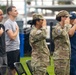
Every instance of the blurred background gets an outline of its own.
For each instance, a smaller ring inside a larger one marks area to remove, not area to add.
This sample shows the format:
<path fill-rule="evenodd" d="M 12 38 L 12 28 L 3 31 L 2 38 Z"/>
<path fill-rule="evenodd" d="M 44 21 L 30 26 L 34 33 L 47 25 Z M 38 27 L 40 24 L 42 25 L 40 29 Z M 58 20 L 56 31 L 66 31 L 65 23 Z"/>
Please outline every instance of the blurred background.
<path fill-rule="evenodd" d="M 60 10 L 65 7 L 65 8 L 70 6 L 71 8 L 66 9 L 69 11 L 70 9 L 70 11 L 75 11 L 75 9 L 74 9 L 76 4 L 76 0 L 0 0 L 0 8 L 3 10 L 5 15 L 6 15 L 6 10 L 9 6 L 13 5 L 16 6 L 17 9 L 19 13 L 18 19 L 20 20 L 21 19 L 25 19 L 26 22 L 25 16 L 26 17 L 28 21 L 28 17 L 31 17 L 34 12 L 43 13 L 44 16 L 49 16 L 47 17 L 54 16 L 55 16 L 58 11 L 59 10 Z M 61 7 L 62 8 L 57 8 L 57 7 Z M 66 6 L 67 5 L 69 6 Z M 71 9 L 72 7 L 72 10 Z"/>
<path fill-rule="evenodd" d="M 43 14 L 45 19 L 46 19 L 47 23 L 47 44 L 50 50 L 50 45 L 51 33 L 50 22 L 53 22 L 53 26 L 56 25 L 57 21 L 56 22 L 55 17 L 58 12 L 58 11 L 63 10 L 67 10 L 69 12 L 76 12 L 76 0 L 0 0 L 0 9 L 2 9 L 4 13 L 4 19 L 2 23 L 4 23 L 7 19 L 8 17 L 6 13 L 6 10 L 8 7 L 13 5 L 14 7 L 15 5 L 17 9 L 19 14 L 18 13 L 18 18 L 17 16 L 16 20 L 19 26 L 20 32 L 20 36 L 21 46 L 20 44 L 21 57 L 23 57 L 25 55 L 30 55 L 31 51 L 31 48 L 29 44 L 29 34 L 31 26 L 30 21 L 31 23 L 32 18 L 32 14 L 35 13 L 41 13 Z"/>

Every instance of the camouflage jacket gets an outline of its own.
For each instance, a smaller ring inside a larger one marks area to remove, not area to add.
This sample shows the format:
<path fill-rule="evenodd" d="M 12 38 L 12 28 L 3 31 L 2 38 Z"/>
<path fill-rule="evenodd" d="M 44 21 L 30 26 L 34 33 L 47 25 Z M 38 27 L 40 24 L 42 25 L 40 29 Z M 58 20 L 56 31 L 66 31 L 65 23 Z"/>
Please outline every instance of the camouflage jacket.
<path fill-rule="evenodd" d="M 49 61 L 49 59 L 50 53 L 46 43 L 46 36 L 47 32 L 46 34 L 46 29 L 44 28 L 39 29 L 39 30 L 34 26 L 33 26 L 31 31 L 30 34 L 29 38 L 30 44 L 32 48 L 32 56 L 31 54 L 32 58 L 32 66 L 48 66 L 49 64 L 50 59 Z"/>
<path fill-rule="evenodd" d="M 71 50 L 70 45 L 69 35 L 68 32 L 71 27 L 70 23 L 69 25 L 66 25 L 62 28 L 60 24 L 58 23 L 54 28 L 52 33 L 54 41 L 55 46 L 55 50 L 53 56 L 54 59 L 69 59 L 70 58 L 70 54 Z"/>

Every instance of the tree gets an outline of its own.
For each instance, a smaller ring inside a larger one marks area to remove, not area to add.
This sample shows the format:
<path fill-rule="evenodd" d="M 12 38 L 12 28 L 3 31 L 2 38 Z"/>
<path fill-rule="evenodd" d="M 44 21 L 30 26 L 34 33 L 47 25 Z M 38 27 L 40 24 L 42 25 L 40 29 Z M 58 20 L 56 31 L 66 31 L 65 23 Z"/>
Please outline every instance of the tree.
<path fill-rule="evenodd" d="M 5 15 L 6 13 L 6 5 L 0 5 L 0 9 L 2 9 Z"/>
<path fill-rule="evenodd" d="M 65 1 L 58 0 L 58 4 L 61 5 L 68 4 L 72 4 L 72 1 L 70 0 L 65 0 L 67 1 L 63 0 Z"/>
<path fill-rule="evenodd" d="M 31 5 L 31 1 L 33 0 L 26 0 L 26 3 L 29 5 Z"/>

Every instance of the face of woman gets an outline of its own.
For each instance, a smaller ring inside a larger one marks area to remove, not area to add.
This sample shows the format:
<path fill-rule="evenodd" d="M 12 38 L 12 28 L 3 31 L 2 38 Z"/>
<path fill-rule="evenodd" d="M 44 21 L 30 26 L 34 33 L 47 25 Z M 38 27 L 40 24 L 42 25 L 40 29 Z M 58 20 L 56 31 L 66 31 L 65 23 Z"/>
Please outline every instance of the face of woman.
<path fill-rule="evenodd" d="M 41 28 L 43 24 L 43 19 L 40 19 L 37 23 L 39 26 Z"/>
<path fill-rule="evenodd" d="M 42 27 L 43 21 L 43 19 L 40 20 L 40 24 Z"/>
<path fill-rule="evenodd" d="M 62 16 L 61 19 L 61 21 L 65 21 L 68 17 L 69 16 Z"/>

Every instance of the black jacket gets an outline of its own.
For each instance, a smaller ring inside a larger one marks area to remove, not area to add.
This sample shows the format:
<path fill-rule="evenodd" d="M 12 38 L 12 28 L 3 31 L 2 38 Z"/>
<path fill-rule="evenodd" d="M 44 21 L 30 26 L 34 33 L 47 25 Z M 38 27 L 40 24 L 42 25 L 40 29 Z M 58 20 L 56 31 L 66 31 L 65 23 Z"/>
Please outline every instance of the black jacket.
<path fill-rule="evenodd" d="M 2 27 L 4 31 L 0 37 L 0 56 L 4 56 L 6 54 L 5 45 L 5 29 L 4 25 L 0 24 L 0 30 Z"/>

